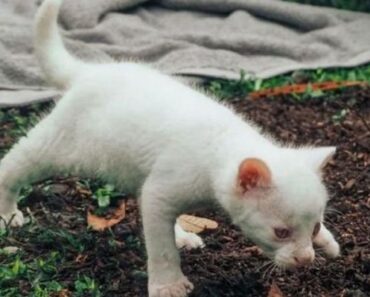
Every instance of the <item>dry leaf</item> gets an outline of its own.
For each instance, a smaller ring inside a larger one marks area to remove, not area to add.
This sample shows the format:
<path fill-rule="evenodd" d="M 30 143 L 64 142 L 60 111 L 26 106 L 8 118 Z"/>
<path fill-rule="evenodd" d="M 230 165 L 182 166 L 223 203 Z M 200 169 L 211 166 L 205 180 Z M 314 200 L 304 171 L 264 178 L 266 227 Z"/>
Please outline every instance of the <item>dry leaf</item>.
<path fill-rule="evenodd" d="M 215 221 L 208 219 L 200 217 L 198 217 L 190 215 L 185 215 L 185 214 L 178 217 L 177 221 L 179 224 L 185 231 L 195 233 L 199 233 L 207 229 L 215 229 L 218 227 L 218 223 Z"/>
<path fill-rule="evenodd" d="M 250 253 L 258 255 L 262 255 L 263 253 L 263 251 L 257 246 L 250 246 L 252 247 L 247 247 L 242 250 L 242 251 L 246 253 Z"/>
<path fill-rule="evenodd" d="M 268 296 L 266 297 L 284 297 L 283 293 L 282 292 L 275 282 L 273 282 L 268 293 Z"/>
<path fill-rule="evenodd" d="M 63 289 L 59 291 L 51 294 L 50 296 L 53 297 L 71 297 L 72 295 L 72 293 L 67 289 Z"/>
<path fill-rule="evenodd" d="M 88 210 L 87 219 L 88 225 L 94 230 L 98 231 L 102 231 L 115 225 L 121 221 L 125 216 L 125 201 L 122 201 L 116 210 L 115 210 L 113 214 L 108 217 L 100 217 L 93 214 L 89 211 Z"/>
<path fill-rule="evenodd" d="M 75 259 L 74 261 L 77 263 L 82 264 L 80 263 L 85 263 L 86 259 L 87 259 L 88 255 L 85 255 L 79 254 Z"/>
<path fill-rule="evenodd" d="M 91 196 L 92 194 L 92 192 L 90 190 L 81 188 L 78 188 L 77 190 L 79 194 L 83 195 L 84 196 Z"/>
<path fill-rule="evenodd" d="M 348 180 L 344 187 L 345 190 L 350 190 L 354 185 L 356 181 L 356 179 L 352 179 Z"/>

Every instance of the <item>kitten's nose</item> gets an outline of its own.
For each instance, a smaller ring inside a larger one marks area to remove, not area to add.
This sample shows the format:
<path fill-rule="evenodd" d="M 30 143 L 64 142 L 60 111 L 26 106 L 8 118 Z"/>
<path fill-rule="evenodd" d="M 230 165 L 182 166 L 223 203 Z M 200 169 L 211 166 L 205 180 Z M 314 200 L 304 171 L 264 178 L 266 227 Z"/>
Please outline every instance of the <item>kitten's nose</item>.
<path fill-rule="evenodd" d="M 313 263 L 315 255 L 313 250 L 309 249 L 300 254 L 295 256 L 294 259 L 295 262 L 297 267 L 300 267 L 307 266 Z"/>
<path fill-rule="evenodd" d="M 311 264 L 315 258 L 315 250 L 311 247 L 313 246 L 308 246 L 305 248 L 301 248 L 295 251 L 294 255 L 294 261 L 296 266 L 298 267 L 307 266 Z"/>

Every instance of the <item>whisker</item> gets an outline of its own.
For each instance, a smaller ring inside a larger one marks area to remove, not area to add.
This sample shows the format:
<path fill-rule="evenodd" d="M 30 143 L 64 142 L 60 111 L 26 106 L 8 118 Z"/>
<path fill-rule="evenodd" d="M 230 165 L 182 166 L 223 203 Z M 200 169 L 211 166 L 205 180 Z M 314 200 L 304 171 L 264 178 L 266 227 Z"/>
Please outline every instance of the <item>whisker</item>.
<path fill-rule="evenodd" d="M 318 251 L 318 252 L 314 260 L 313 266 L 316 268 L 318 268 L 318 267 L 323 265 L 326 262 L 324 256 L 323 258 L 320 252 L 322 251 Z"/>
<path fill-rule="evenodd" d="M 329 226 L 334 228 L 336 226 L 331 220 L 327 219 L 326 219 L 324 223 L 324 225 Z"/>
<path fill-rule="evenodd" d="M 340 210 L 333 208 L 335 207 L 327 207 L 325 211 L 325 214 L 332 214 L 343 215 L 343 212 L 339 211 Z"/>
<path fill-rule="evenodd" d="M 274 262 L 273 268 L 270 273 L 270 277 L 275 273 L 276 273 L 279 268 Z"/>
<path fill-rule="evenodd" d="M 267 267 L 265 266 L 268 266 L 272 264 L 272 262 L 271 261 L 267 261 L 267 262 L 258 268 L 257 272 L 261 271 L 262 270 L 265 268 Z"/>
<path fill-rule="evenodd" d="M 324 248 L 319 246 L 317 247 L 315 247 L 315 252 L 319 254 L 320 255 L 324 252 L 325 252 Z"/>
<path fill-rule="evenodd" d="M 316 263 L 320 265 L 322 265 L 325 261 L 323 258 L 319 257 L 318 256 L 315 260 Z"/>
<path fill-rule="evenodd" d="M 264 270 L 264 274 L 266 274 L 269 269 L 270 269 L 273 264 L 274 263 L 270 262 L 269 265 L 266 266 Z"/>
<path fill-rule="evenodd" d="M 266 276 L 267 279 L 270 279 L 273 272 L 275 268 L 275 265 L 272 265 L 270 270 L 269 271 Z"/>
<path fill-rule="evenodd" d="M 262 279 L 266 279 L 266 277 L 273 267 L 274 263 L 272 261 L 270 264 L 266 269 L 262 276 Z"/>
<path fill-rule="evenodd" d="M 281 274 L 281 269 L 279 265 L 275 265 L 275 273 L 277 274 Z"/>

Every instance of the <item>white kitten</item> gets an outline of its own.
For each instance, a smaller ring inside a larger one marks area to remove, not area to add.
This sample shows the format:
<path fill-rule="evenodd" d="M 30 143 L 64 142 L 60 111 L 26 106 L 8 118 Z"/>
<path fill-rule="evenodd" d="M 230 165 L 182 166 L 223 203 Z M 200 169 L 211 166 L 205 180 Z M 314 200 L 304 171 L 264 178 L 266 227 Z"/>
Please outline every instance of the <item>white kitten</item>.
<path fill-rule="evenodd" d="M 297 149 L 278 145 L 229 109 L 204 95 L 159 72 L 144 65 L 132 63 L 100 64 L 87 64 L 72 57 L 65 49 L 58 31 L 56 20 L 61 0 L 45 0 L 37 15 L 35 45 L 40 63 L 49 81 L 65 91 L 65 95 L 50 114 L 28 133 L 3 159 L 0 166 L 0 213 L 6 221 L 15 213 L 12 225 L 22 225 L 23 218 L 16 205 L 16 197 L 20 186 L 63 172 L 67 172 L 84 176 L 98 176 L 129 191 L 138 193 L 141 198 L 141 206 L 148 259 L 149 297 L 176 297 L 187 296 L 193 286 L 182 273 L 174 236 L 174 225 L 177 215 L 190 207 L 215 202 L 221 205 L 245 234 L 253 240 L 279 265 L 286 267 L 302 266 L 312 262 L 314 258 L 313 241 L 324 248 L 329 256 L 339 255 L 339 247 L 331 234 L 322 223 L 327 194 L 320 177 L 320 169 L 329 157 L 335 153 L 335 147 Z"/>

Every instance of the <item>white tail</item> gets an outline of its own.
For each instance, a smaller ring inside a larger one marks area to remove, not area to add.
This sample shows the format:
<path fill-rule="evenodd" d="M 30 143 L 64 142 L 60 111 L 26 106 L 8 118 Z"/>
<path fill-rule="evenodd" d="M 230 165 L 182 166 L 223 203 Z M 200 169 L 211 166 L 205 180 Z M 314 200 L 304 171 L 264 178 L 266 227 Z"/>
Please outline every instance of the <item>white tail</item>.
<path fill-rule="evenodd" d="M 38 58 L 40 65 L 49 81 L 59 88 L 63 89 L 67 87 L 84 64 L 83 62 L 76 59 L 67 51 L 63 43 L 58 27 L 57 21 L 59 9 L 63 0 L 45 0 L 40 7 L 36 17 L 34 42 L 36 54 Z"/>

